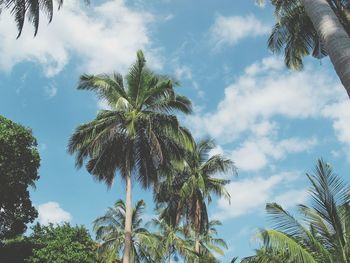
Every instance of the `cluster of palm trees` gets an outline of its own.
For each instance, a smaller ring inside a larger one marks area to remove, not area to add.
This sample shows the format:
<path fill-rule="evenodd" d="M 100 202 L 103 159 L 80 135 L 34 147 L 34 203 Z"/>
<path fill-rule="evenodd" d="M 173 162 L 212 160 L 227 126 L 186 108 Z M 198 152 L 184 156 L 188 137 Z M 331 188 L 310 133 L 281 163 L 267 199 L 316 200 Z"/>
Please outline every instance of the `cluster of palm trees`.
<path fill-rule="evenodd" d="M 185 258 L 199 262 L 203 258 L 215 258 L 211 251 L 223 252 L 213 244 L 218 240 L 214 235 L 217 222 L 209 220 L 207 204 L 212 200 L 212 195 L 230 197 L 224 187 L 230 181 L 218 178 L 217 174 L 236 171 L 232 161 L 219 155 L 210 156 L 210 152 L 215 146 L 212 141 L 206 140 L 196 143 L 189 130 L 181 126 L 174 112 L 179 112 L 187 114 L 191 112 L 191 101 L 175 92 L 176 82 L 169 77 L 153 73 L 147 66 L 143 53 L 139 51 L 135 62 L 124 79 L 118 72 L 111 75 L 82 75 L 77 89 L 94 91 L 100 99 L 107 102 L 109 109 L 101 110 L 93 121 L 78 126 L 70 139 L 68 149 L 70 153 L 75 155 L 77 167 L 81 167 L 85 162 L 87 171 L 98 180 L 105 182 L 110 188 L 117 174 L 124 179 L 126 191 L 125 203 L 118 201 L 115 207 L 110 209 L 106 215 L 96 221 L 96 230 L 104 245 L 102 250 L 109 251 L 104 248 L 115 248 L 116 254 L 123 253 L 123 263 L 151 260 L 167 257 L 169 261 L 173 255 L 180 255 Z M 139 201 L 133 211 L 132 204 L 132 184 L 137 180 L 145 189 L 152 188 L 160 219 L 154 222 L 160 231 L 171 233 L 160 243 L 165 244 L 166 253 L 158 255 L 159 250 L 153 247 L 158 238 L 141 227 L 140 215 L 144 206 L 143 201 Z"/>
<path fill-rule="evenodd" d="M 94 91 L 100 99 L 106 101 L 109 108 L 100 111 L 93 121 L 78 126 L 70 139 L 68 148 L 70 153 L 75 155 L 77 168 L 85 164 L 88 172 L 98 180 L 105 182 L 109 188 L 117 175 L 124 179 L 126 192 L 125 202 L 120 200 L 101 217 L 95 220 L 94 227 L 100 245 L 98 250 L 101 262 L 171 262 L 180 258 L 186 262 L 219 262 L 217 256 L 222 255 L 227 247 L 226 242 L 218 237 L 216 229 L 221 223 L 208 217 L 208 208 L 213 196 L 231 198 L 224 186 L 230 182 L 219 175 L 229 173 L 235 174 L 236 170 L 232 161 L 220 155 L 211 154 L 216 145 L 209 139 L 195 142 L 189 130 L 181 126 L 175 113 L 177 111 L 187 114 L 191 112 L 191 101 L 175 92 L 176 82 L 167 76 L 154 74 L 147 66 L 143 53 L 139 50 L 136 62 L 132 65 L 125 79 L 120 74 L 104 75 L 81 75 L 78 89 Z M 331 263 L 340 262 L 349 263 L 350 253 L 350 187 L 334 174 L 330 165 L 320 159 L 313 174 L 307 175 L 312 187 L 311 192 L 312 206 L 299 205 L 299 209 L 303 223 L 275 203 L 267 204 L 266 210 L 275 224 L 274 229 L 263 229 L 258 233 L 262 244 L 254 256 L 243 259 L 241 263 L 288 262 L 314 263 L 319 262 Z M 152 188 L 157 215 L 153 220 L 145 225 L 142 219 L 145 204 L 142 199 L 132 206 L 132 183 L 139 182 L 144 189 Z"/>

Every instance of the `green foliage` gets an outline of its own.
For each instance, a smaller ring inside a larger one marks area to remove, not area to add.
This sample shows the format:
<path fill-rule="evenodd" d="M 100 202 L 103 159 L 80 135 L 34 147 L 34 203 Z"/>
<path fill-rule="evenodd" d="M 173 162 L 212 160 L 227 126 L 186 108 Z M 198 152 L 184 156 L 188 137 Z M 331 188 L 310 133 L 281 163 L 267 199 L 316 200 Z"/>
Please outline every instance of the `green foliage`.
<path fill-rule="evenodd" d="M 17 237 L 17 238 L 9 240 L 7 240 L 4 242 L 0 244 L 0 262 L 7 263 L 21 263 L 26 262 L 31 255 L 32 257 L 32 254 L 33 244 L 29 238 L 25 237 Z"/>
<path fill-rule="evenodd" d="M 22 0 L 2 0 L 0 3 L 0 14 L 3 9 L 9 9 L 14 17 L 18 30 L 18 34 L 17 38 L 20 36 L 22 31 L 25 20 L 27 18 L 29 22 L 33 25 L 35 30 L 34 32 L 34 36 L 37 34 L 39 25 L 40 13 L 46 15 L 50 23 L 53 17 L 54 0 L 28 0 L 30 1 Z M 58 8 L 62 6 L 64 0 L 57 0 Z"/>
<path fill-rule="evenodd" d="M 33 263 L 41 263 L 45 262 L 56 263 L 95 263 L 96 259 L 95 252 L 96 248 L 96 244 L 91 238 L 85 227 L 81 226 L 72 227 L 67 223 L 60 226 L 55 226 L 51 224 L 48 226 L 42 226 L 38 224 L 33 227 L 33 232 L 29 238 L 34 245 L 33 255 L 28 262 Z"/>
<path fill-rule="evenodd" d="M 164 208 L 161 215 L 169 224 L 178 225 L 181 219 L 185 220 L 187 225 L 191 226 L 198 234 L 202 233 L 208 230 L 209 223 L 207 209 L 207 203 L 211 203 L 212 195 L 221 196 L 231 199 L 228 193 L 225 189 L 225 185 L 230 181 L 214 177 L 219 173 L 235 172 L 235 167 L 232 161 L 220 155 L 216 155 L 209 157 L 209 151 L 213 149 L 215 145 L 211 140 L 203 140 L 193 146 L 193 150 L 187 153 L 181 163 L 173 164 L 174 168 L 172 172 L 160 186 L 158 193 L 157 191 L 156 199 L 158 206 Z"/>
<path fill-rule="evenodd" d="M 349 203 L 350 199 L 350 187 L 341 180 L 338 176 L 334 174 L 330 165 L 319 159 L 314 174 L 307 175 L 312 185 L 310 192 L 312 202 L 311 206 L 299 205 L 299 210 L 304 222 L 300 223 L 296 218 L 286 211 L 279 205 L 274 203 L 267 204 L 266 208 L 275 226 L 274 229 L 260 230 L 260 238 L 263 243 L 263 247 L 258 251 L 256 256 L 246 258 L 244 262 L 281 262 L 292 263 L 296 262 L 309 263 L 323 262 L 326 263 L 348 263 L 350 256 L 350 207 Z"/>
<path fill-rule="evenodd" d="M 319 59 L 327 55 L 327 53 L 320 38 L 317 33 L 310 19 L 306 13 L 303 5 L 302 0 L 270 0 L 275 9 L 275 13 L 276 23 L 273 28 L 268 41 L 268 47 L 272 52 L 277 53 L 284 51 L 285 63 L 289 68 L 299 70 L 303 68 L 303 57 L 310 55 Z M 337 16 L 340 22 L 349 35 L 350 32 L 350 6 L 348 0 L 341 1 L 337 0 L 329 0 L 327 1 Z M 264 1 L 258 0 L 257 2 L 261 4 Z"/>
<path fill-rule="evenodd" d="M 168 223 L 163 219 L 153 219 L 151 224 L 157 228 L 156 236 L 159 244 L 157 258 L 158 262 L 172 262 L 172 260 L 177 261 L 179 257 L 189 260 L 189 259 L 193 259 L 196 255 L 193 249 L 194 245 L 193 241 L 186 237 L 185 229 L 180 226 L 174 226 Z"/>
<path fill-rule="evenodd" d="M 105 182 L 109 187 L 112 183 L 118 169 L 122 177 L 128 176 L 132 172 L 136 174 L 134 178 L 139 180 L 144 187 L 148 187 L 158 180 L 158 171 L 160 166 L 169 165 L 171 160 L 181 158 L 185 148 L 191 146 L 192 138 L 187 129 L 181 127 L 176 117 L 172 113 L 176 111 L 187 113 L 191 111 L 191 102 L 186 98 L 175 93 L 175 84 L 170 78 L 155 74 L 146 67 L 146 61 L 141 50 L 137 54 L 137 60 L 131 68 L 126 78 L 126 88 L 122 76 L 117 73 L 110 75 L 85 75 L 81 76 L 78 89 L 94 91 L 100 99 L 105 100 L 111 109 L 100 111 L 95 120 L 79 126 L 70 139 L 68 149 L 71 154 L 75 154 L 77 167 L 81 167 L 86 160 L 86 169 L 97 179 Z"/>
<path fill-rule="evenodd" d="M 125 224 L 125 205 L 122 200 L 118 200 L 113 207 L 109 208 L 104 216 L 97 218 L 94 222 L 94 229 L 96 233 L 96 238 L 100 244 L 98 251 L 100 258 L 103 258 L 103 263 L 111 263 L 120 260 L 124 250 L 124 242 L 125 234 L 124 230 Z M 157 257 L 158 251 L 160 245 L 156 237 L 145 228 L 143 226 L 142 216 L 145 208 L 145 204 L 143 200 L 139 200 L 136 204 L 133 210 L 132 221 L 132 238 L 131 261 L 134 262 L 155 262 L 153 259 Z"/>
<path fill-rule="evenodd" d="M 34 186 L 34 182 L 39 179 L 38 172 L 40 161 L 39 153 L 36 147 L 37 143 L 30 130 L 5 118 L 0 115 L 0 204 L 0 240 L 7 238 L 11 238 L 23 233 L 26 229 L 26 224 L 32 222 L 37 216 L 37 212 L 31 203 L 28 186 Z"/>

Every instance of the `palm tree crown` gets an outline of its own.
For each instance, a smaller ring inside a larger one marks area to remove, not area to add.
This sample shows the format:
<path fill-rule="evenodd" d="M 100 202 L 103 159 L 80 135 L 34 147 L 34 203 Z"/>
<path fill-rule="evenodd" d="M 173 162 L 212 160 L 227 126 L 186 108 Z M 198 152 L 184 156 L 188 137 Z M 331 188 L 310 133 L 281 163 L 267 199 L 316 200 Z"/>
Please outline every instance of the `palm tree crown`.
<path fill-rule="evenodd" d="M 303 65 L 303 58 L 308 55 L 311 55 L 317 58 L 321 58 L 327 55 L 327 53 L 323 44 L 315 29 L 313 24 L 306 12 L 302 0 L 271 0 L 271 2 L 275 8 L 276 23 L 268 40 L 268 47 L 273 53 L 278 53 L 284 49 L 285 61 L 287 67 L 298 70 L 302 69 Z M 346 31 L 350 35 L 350 5 L 348 0 L 343 1 L 333 0 L 327 0 L 336 15 Z"/>
<path fill-rule="evenodd" d="M 98 250 L 99 254 L 103 255 L 105 254 L 111 257 L 109 261 L 118 260 L 121 256 L 124 249 L 124 244 L 125 210 L 125 204 L 122 200 L 118 200 L 113 207 L 109 208 L 104 216 L 97 218 L 94 222 L 94 230 L 96 233 L 96 239 L 101 242 Z M 156 239 L 143 225 L 142 215 L 145 208 L 145 202 L 141 200 L 136 203 L 136 204 L 133 210 L 132 217 L 132 253 L 131 258 L 132 262 L 152 262 L 152 254 L 157 248 L 155 243 Z"/>
<path fill-rule="evenodd" d="M 87 159 L 87 170 L 99 180 L 103 181 L 110 187 L 118 169 L 123 177 L 127 176 L 131 170 L 134 173 L 145 188 L 157 180 L 157 170 L 161 165 L 169 164 L 171 160 L 175 158 L 179 159 L 185 148 L 184 143 L 190 146 L 191 137 L 187 129 L 180 126 L 176 116 L 170 114 L 175 111 L 187 113 L 191 112 L 191 103 L 187 98 L 176 94 L 174 90 L 175 82 L 165 76 L 156 75 L 147 68 L 143 54 L 140 50 L 137 54 L 137 61 L 131 68 L 126 78 L 128 84 L 125 88 L 122 76 L 117 73 L 110 75 L 85 75 L 81 76 L 78 89 L 95 91 L 99 98 L 107 102 L 110 109 L 100 111 L 95 120 L 77 127 L 70 139 L 68 149 L 71 154 L 76 154 L 76 166 L 80 168 Z"/>
<path fill-rule="evenodd" d="M 266 208 L 275 225 L 275 229 L 261 230 L 261 238 L 263 242 L 263 246 L 256 256 L 248 258 L 244 262 L 288 262 L 292 263 L 297 262 L 314 263 L 318 262 L 331 263 L 348 263 L 350 256 L 350 216 L 349 195 L 350 187 L 343 182 L 338 176 L 334 174 L 330 165 L 322 160 L 319 160 L 315 169 L 315 173 L 311 175 L 307 175 L 311 183 L 312 187 L 310 191 L 312 204 L 311 206 L 299 205 L 299 211 L 304 219 L 305 223 L 300 222 L 288 212 L 276 203 L 268 204 Z"/>

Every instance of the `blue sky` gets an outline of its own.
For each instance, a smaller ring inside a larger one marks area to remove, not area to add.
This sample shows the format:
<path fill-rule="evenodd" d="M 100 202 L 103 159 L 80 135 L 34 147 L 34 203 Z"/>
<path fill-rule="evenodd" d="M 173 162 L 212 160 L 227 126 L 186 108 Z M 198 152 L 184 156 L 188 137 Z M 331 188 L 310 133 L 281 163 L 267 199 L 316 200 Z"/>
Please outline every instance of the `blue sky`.
<path fill-rule="evenodd" d="M 43 223 L 69 221 L 75 224 L 84 224 L 91 229 L 91 222 L 100 215 L 119 198 L 124 198 L 123 185 L 118 179 L 109 191 L 105 185 L 94 181 L 84 169 L 76 171 L 73 157 L 68 155 L 66 149 L 68 138 L 78 124 L 91 120 L 105 104 L 92 94 L 76 90 L 78 78 L 83 73 L 99 73 L 117 71 L 125 73 L 135 58 L 136 50 L 144 49 L 149 65 L 156 71 L 174 76 L 182 83 L 179 92 L 191 98 L 195 111 L 191 116 L 180 116 L 183 124 L 189 127 L 197 138 L 209 136 L 216 140 L 218 146 L 213 153 L 221 153 L 232 159 L 239 169 L 238 177 L 225 176 L 233 181 L 227 186 L 232 196 L 231 205 L 223 200 L 214 200 L 210 207 L 211 217 L 221 219 L 220 236 L 226 239 L 229 245 L 224 263 L 234 256 L 250 255 L 257 244 L 252 240 L 257 228 L 268 226 L 264 210 L 265 202 L 276 201 L 291 210 L 297 203 L 308 202 L 306 172 L 311 172 L 317 158 L 323 157 L 334 165 L 336 171 L 345 178 L 350 164 L 350 105 L 344 89 L 339 82 L 328 59 L 319 60 L 305 59 L 305 70 L 298 73 L 289 71 L 284 67 L 283 58 L 271 54 L 265 46 L 273 20 L 272 7 L 258 8 L 253 1 L 191 1 L 179 0 L 129 1 L 123 0 L 93 1 L 90 6 L 67 0 L 61 10 L 55 13 L 53 21 L 49 26 L 44 17 L 41 21 L 38 37 L 33 38 L 33 28 L 26 24 L 20 39 L 16 40 L 16 30 L 12 19 L 6 11 L 0 17 L 0 114 L 31 128 L 38 141 L 42 160 L 37 188 L 32 194 L 32 199 L 39 210 L 39 221 Z M 148 205 L 146 220 L 153 216 L 151 192 L 133 186 L 134 201 L 143 198 Z"/>

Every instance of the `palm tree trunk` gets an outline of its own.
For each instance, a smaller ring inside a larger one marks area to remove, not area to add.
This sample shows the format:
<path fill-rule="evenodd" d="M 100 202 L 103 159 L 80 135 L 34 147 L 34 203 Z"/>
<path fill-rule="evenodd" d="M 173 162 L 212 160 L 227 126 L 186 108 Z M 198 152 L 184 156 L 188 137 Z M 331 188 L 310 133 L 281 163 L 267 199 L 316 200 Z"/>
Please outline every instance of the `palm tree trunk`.
<path fill-rule="evenodd" d="M 197 255 L 198 253 L 198 257 L 196 258 L 196 262 L 199 263 L 200 261 L 200 256 L 199 258 L 200 250 L 200 246 L 199 237 L 198 233 L 196 233 L 195 242 L 195 251 Z"/>
<path fill-rule="evenodd" d="M 196 260 L 197 263 L 201 262 L 200 261 L 199 255 L 200 253 L 200 244 L 199 239 L 201 224 L 201 211 L 199 201 L 197 198 L 196 202 L 195 219 L 195 251 L 198 256 L 198 257 Z"/>
<path fill-rule="evenodd" d="M 125 216 L 125 245 L 123 259 L 123 263 L 130 263 L 131 245 L 132 239 L 132 192 L 131 177 L 131 173 L 129 170 L 129 174 L 126 178 L 126 189 Z"/>
<path fill-rule="evenodd" d="M 331 7 L 327 2 L 327 0 L 302 0 L 307 14 L 310 18 L 322 41 L 334 67 L 336 72 L 347 92 L 350 98 L 350 39 Z"/>

